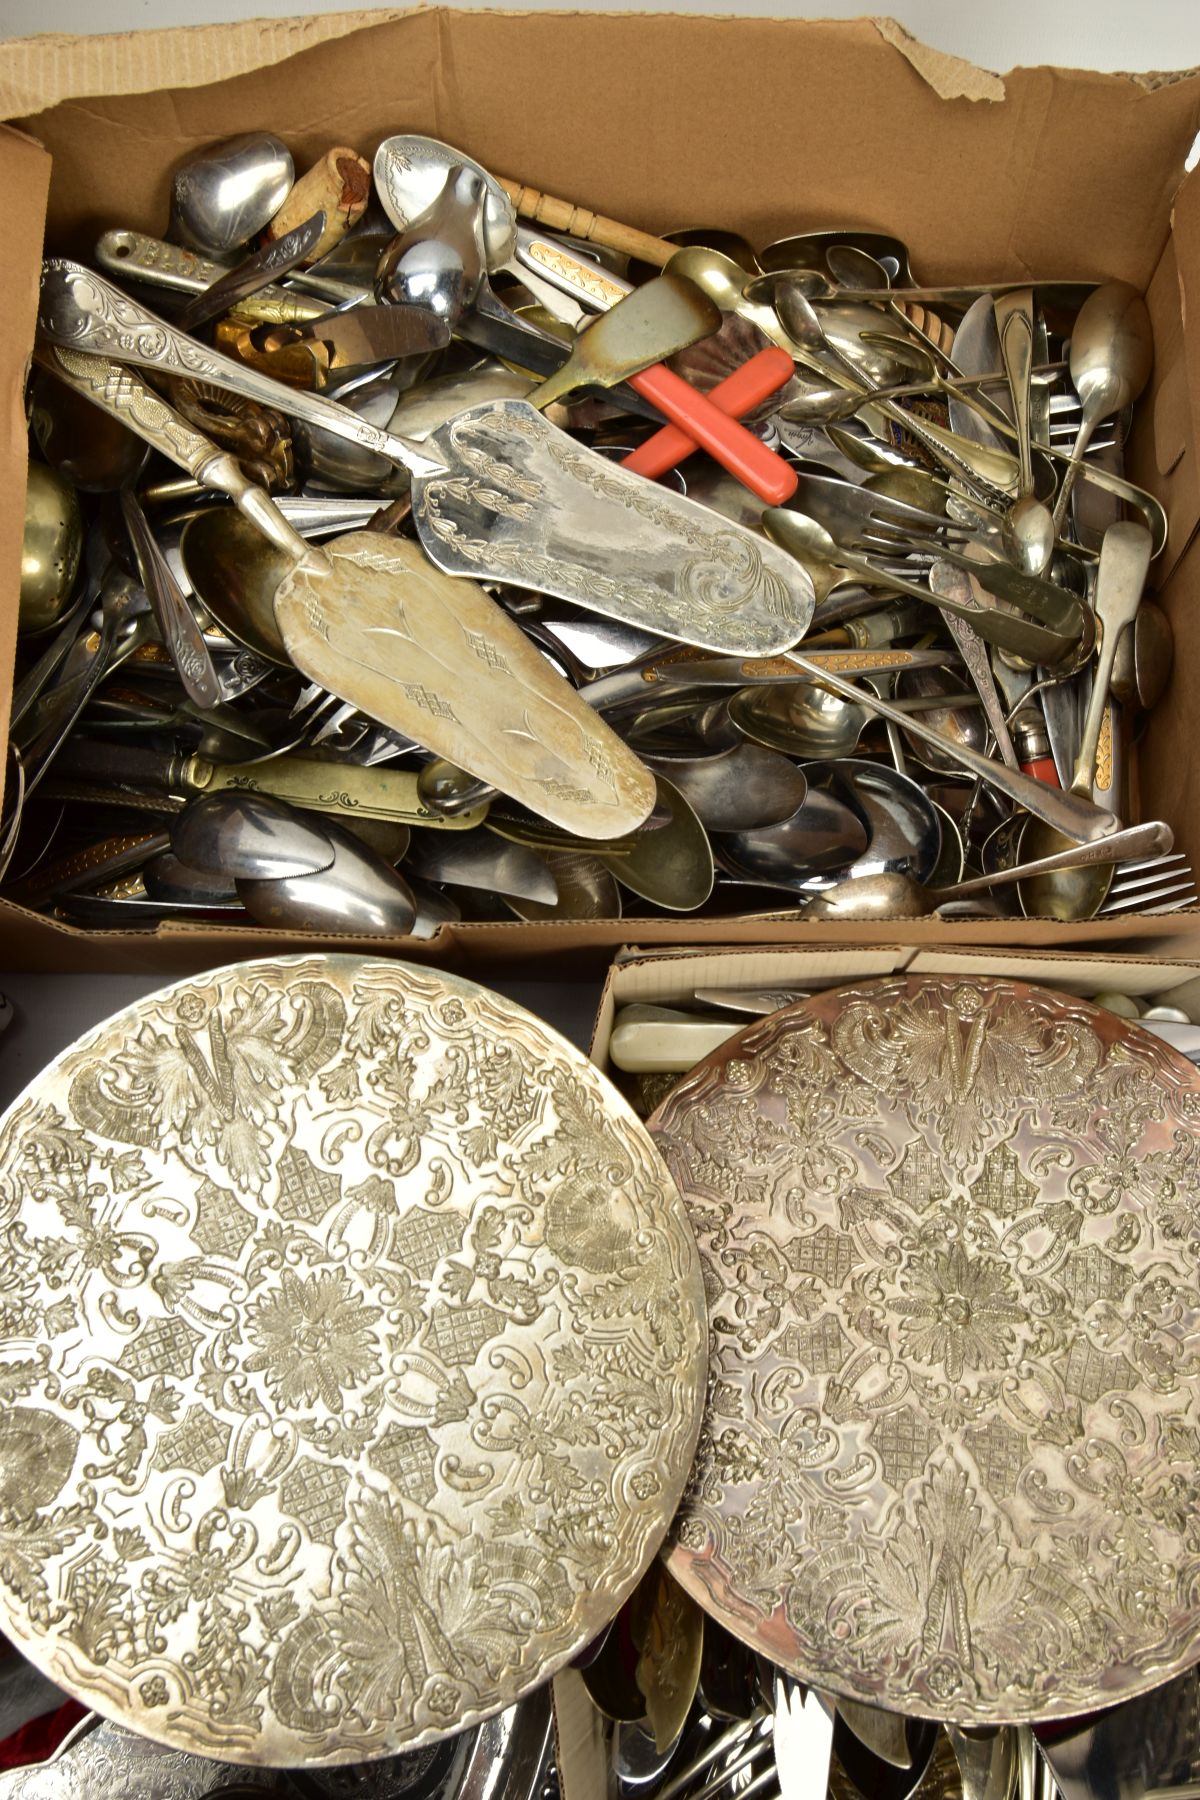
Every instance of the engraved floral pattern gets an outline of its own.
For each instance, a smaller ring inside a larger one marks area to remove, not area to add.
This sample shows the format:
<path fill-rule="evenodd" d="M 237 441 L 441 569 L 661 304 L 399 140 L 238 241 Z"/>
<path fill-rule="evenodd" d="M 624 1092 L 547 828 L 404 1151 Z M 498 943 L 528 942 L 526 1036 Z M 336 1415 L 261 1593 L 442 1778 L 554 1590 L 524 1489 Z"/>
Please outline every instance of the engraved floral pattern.
<path fill-rule="evenodd" d="M 791 558 L 696 506 L 629 476 L 558 432 L 525 401 L 501 400 L 468 410 L 429 438 L 425 448 L 448 464 L 451 472 L 422 480 L 414 504 L 422 542 L 437 565 L 451 573 L 532 586 L 600 612 L 688 642 L 741 655 L 772 654 L 802 637 L 813 608 L 812 582 Z M 617 574 L 595 545 L 608 545 L 623 532 L 638 532 L 638 574 L 631 555 Z M 520 521 L 520 530 L 507 533 L 498 524 L 504 520 Z M 558 525 L 567 516 L 576 522 L 569 532 Z M 522 443 L 534 475 L 523 468 Z"/>
<path fill-rule="evenodd" d="M 0 1623 L 55 1681 L 178 1747 L 245 1763 L 355 1762 L 437 1739 L 508 1705 L 588 1642 L 634 1584 L 666 1527 L 685 1480 L 703 1397 L 705 1325 L 699 1263 L 681 1202 L 641 1126 L 585 1060 L 529 1015 L 474 985 L 391 962 L 302 956 L 237 966 L 154 995 L 66 1052 L 0 1120 Z"/>
<path fill-rule="evenodd" d="M 382 1315 L 382 1308 L 367 1306 L 337 1269 L 302 1279 L 292 1269 L 284 1269 L 279 1289 L 259 1300 L 247 1316 L 247 1336 L 258 1348 L 243 1365 L 248 1372 L 265 1371 L 279 1411 L 285 1413 L 300 1405 L 309 1406 L 318 1398 L 331 1413 L 341 1409 L 344 1390 L 359 1386 L 368 1376 L 379 1373 L 380 1361 L 370 1329 Z"/>
<path fill-rule="evenodd" d="M 973 1724 L 1070 1715 L 1146 1689 L 1194 1659 L 1200 1548 L 1193 1509 L 1200 1416 L 1200 1077 L 1170 1050 L 1085 1003 L 996 980 L 898 978 L 821 995 L 746 1029 L 676 1086 L 650 1124 L 684 1195 L 700 1247 L 711 1318 L 709 1399 L 696 1464 L 674 1531 L 672 1571 L 735 1631 L 814 1685 L 877 1704 Z"/>
<path fill-rule="evenodd" d="M 949 1380 L 958 1382 L 966 1369 L 995 1369 L 1011 1361 L 1016 1328 L 1027 1316 L 1005 1262 L 971 1255 L 957 1242 L 947 1252 L 911 1262 L 901 1284 L 907 1297 L 894 1302 L 893 1311 L 901 1320 L 900 1335 L 902 1347 L 921 1363 L 944 1365 Z"/>

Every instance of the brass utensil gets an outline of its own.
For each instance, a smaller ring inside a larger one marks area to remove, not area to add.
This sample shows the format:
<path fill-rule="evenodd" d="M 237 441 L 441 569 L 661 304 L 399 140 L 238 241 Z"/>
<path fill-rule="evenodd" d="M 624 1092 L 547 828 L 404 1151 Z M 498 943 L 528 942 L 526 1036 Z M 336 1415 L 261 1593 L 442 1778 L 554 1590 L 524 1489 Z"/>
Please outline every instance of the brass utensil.
<path fill-rule="evenodd" d="M 476 584 L 436 570 L 413 542 L 356 532 L 323 547 L 329 562 L 314 575 L 311 559 L 294 565 L 276 591 L 275 614 L 291 659 L 301 671 L 372 717 L 414 738 L 566 830 L 591 838 L 614 837 L 641 824 L 654 806 L 654 779 L 637 757 L 549 666 L 536 648 Z"/>
<path fill-rule="evenodd" d="M 232 271 L 229 259 L 214 259 L 189 248 L 119 227 L 102 234 L 95 244 L 94 257 L 99 268 L 125 281 L 179 295 L 201 296 L 216 282 Z M 318 315 L 338 301 L 271 285 L 238 304 L 234 310 L 237 317 L 258 322 L 293 322 Z M 350 296 L 341 295 L 342 303 Z"/>
<path fill-rule="evenodd" d="M 383 766 L 368 769 L 286 753 L 267 760 L 218 765 L 203 757 L 136 747 L 123 747 L 82 739 L 67 743 L 57 758 L 57 775 L 77 784 L 90 783 L 113 790 L 159 797 L 166 812 L 192 796 L 233 791 L 273 795 L 297 807 L 324 813 L 360 813 L 366 817 L 453 830 L 467 830 L 483 822 L 488 813 L 485 805 L 444 818 L 430 811 L 419 796 L 416 774 Z"/>
<path fill-rule="evenodd" d="M 307 259 L 324 234 L 326 221 L 324 211 L 317 211 L 293 230 L 267 244 L 226 273 L 220 276 L 188 303 L 180 317 L 180 329 L 192 332 L 272 284 L 276 277 L 281 279 Z"/>
<path fill-rule="evenodd" d="M 722 319 L 718 307 L 692 283 L 682 277 L 662 274 L 596 317 L 576 338 L 568 360 L 556 374 L 547 378 L 530 395 L 531 402 L 539 411 L 579 386 L 590 384 L 606 388 L 635 375 L 718 330 Z"/>
<path fill-rule="evenodd" d="M 30 462 L 27 479 L 18 606 L 18 629 L 23 637 L 48 631 L 61 621 L 69 608 L 83 546 L 83 525 L 78 499 L 71 485 L 54 470 L 36 462 Z"/>
<path fill-rule="evenodd" d="M 645 1714 L 658 1752 L 663 1752 L 679 1739 L 696 1693 L 703 1649 L 704 1615 L 692 1597 L 675 1581 L 661 1561 L 654 1562 L 631 1600 L 631 1634 L 638 1653 L 635 1678 L 645 1700 Z"/>

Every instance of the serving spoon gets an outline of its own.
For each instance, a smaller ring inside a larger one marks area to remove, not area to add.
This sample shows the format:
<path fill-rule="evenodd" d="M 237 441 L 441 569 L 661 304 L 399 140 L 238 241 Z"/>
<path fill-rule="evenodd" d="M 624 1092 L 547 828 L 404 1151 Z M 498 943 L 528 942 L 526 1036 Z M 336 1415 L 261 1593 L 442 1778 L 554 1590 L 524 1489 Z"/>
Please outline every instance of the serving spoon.
<path fill-rule="evenodd" d="M 1153 365 L 1153 331 L 1146 303 L 1136 289 L 1123 282 L 1109 282 L 1094 291 L 1081 307 L 1072 330 L 1069 359 L 1071 378 L 1083 406 L 1080 427 L 1063 475 L 1053 514 L 1054 536 L 1061 533 L 1071 494 L 1086 448 L 1099 422 L 1130 405 L 1144 390 Z"/>

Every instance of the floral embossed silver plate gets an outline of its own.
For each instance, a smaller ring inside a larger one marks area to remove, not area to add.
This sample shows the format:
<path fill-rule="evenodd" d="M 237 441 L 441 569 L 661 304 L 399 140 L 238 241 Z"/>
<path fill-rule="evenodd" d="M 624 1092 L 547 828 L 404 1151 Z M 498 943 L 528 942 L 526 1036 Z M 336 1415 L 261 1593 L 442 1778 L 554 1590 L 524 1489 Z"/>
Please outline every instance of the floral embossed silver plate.
<path fill-rule="evenodd" d="M 728 1629 L 815 1686 L 902 1712 L 979 1725 L 1076 1715 L 1154 1686 L 1200 1657 L 1200 1071 L 1144 1032 L 1083 1002 L 1002 980 L 896 978 L 818 995 L 747 1029 L 699 1065 L 660 1106 L 649 1126 L 682 1190 L 699 1240 L 711 1315 L 710 1392 L 695 1474 L 674 1531 L 669 1567 Z"/>
<path fill-rule="evenodd" d="M 178 1748 L 261 1765 L 360 1761 L 433 1740 L 501 1710 L 568 1660 L 614 1613 L 651 1559 L 680 1497 L 698 1429 L 705 1373 L 704 1307 L 698 1260 L 681 1201 L 642 1126 L 581 1054 L 524 1010 L 470 983 L 382 959 L 296 957 L 238 965 L 164 989 L 97 1028 L 37 1077 L 0 1124 L 0 1625 L 50 1678 L 103 1713 Z"/>

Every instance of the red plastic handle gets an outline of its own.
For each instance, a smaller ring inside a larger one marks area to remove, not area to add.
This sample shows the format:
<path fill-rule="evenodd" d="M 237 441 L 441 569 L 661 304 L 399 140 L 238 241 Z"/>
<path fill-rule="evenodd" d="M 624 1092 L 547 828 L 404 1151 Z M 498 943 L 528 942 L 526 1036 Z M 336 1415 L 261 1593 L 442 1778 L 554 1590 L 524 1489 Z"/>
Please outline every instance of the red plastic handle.
<path fill-rule="evenodd" d="M 1047 756 L 1020 763 L 1022 773 L 1053 787 L 1061 787 L 1053 757 Z"/>
<path fill-rule="evenodd" d="M 700 445 L 765 502 L 775 505 L 783 504 L 798 488 L 797 472 L 774 452 L 665 365 L 658 364 L 630 377 L 630 384 Z"/>
<path fill-rule="evenodd" d="M 708 394 L 709 401 L 727 416 L 738 418 L 783 386 L 793 375 L 795 365 L 790 355 L 777 345 L 761 350 L 719 382 Z M 661 477 L 698 449 L 697 441 L 676 424 L 662 427 L 622 460 L 624 466 L 649 478 Z"/>

